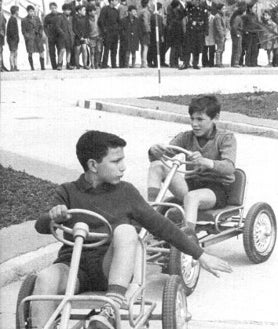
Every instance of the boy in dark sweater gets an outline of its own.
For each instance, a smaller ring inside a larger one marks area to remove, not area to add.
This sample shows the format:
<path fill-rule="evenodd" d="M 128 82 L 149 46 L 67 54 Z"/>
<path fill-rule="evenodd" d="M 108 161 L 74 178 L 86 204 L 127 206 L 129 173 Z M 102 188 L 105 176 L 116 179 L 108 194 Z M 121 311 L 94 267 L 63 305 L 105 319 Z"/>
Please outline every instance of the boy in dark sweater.
<path fill-rule="evenodd" d="M 135 223 L 144 227 L 156 236 L 168 242 L 183 252 L 193 256 L 206 269 L 218 277 L 218 271 L 231 272 L 230 266 L 225 262 L 215 257 L 204 253 L 202 249 L 171 222 L 153 209 L 142 197 L 133 185 L 121 180 L 125 172 L 124 153 L 125 141 L 117 136 L 99 131 L 88 131 L 80 137 L 76 149 L 78 159 L 85 171 L 77 181 L 60 185 L 56 191 L 54 207 L 49 211 L 49 218 L 41 217 L 36 223 L 35 227 L 39 233 L 50 234 L 50 218 L 58 223 L 65 223 L 71 227 L 77 222 L 77 218 L 68 214 L 67 210 L 73 208 L 87 209 L 98 213 L 105 217 L 111 225 L 113 230 L 112 240 L 100 247 L 82 252 L 76 289 L 76 293 L 89 290 L 107 291 L 106 296 L 111 298 L 120 308 L 133 274 L 137 248 L 139 243 Z M 63 245 L 54 264 L 39 273 L 35 285 L 34 294 L 63 294 L 65 291 L 72 251 L 72 247 Z M 32 325 L 37 328 L 42 328 L 56 307 L 52 303 L 38 302 L 32 305 Z M 100 314 L 91 318 L 89 328 L 107 328 L 112 329 L 114 325 L 114 315 L 110 305 L 106 304 L 102 308 Z M 94 220 L 85 217 L 87 224 L 93 227 L 95 232 L 103 232 L 104 224 L 93 225 Z"/>
<path fill-rule="evenodd" d="M 19 39 L 19 32 L 17 19 L 19 10 L 19 6 L 13 6 L 10 8 L 11 16 L 7 25 L 7 42 L 9 46 L 10 52 L 10 71 L 18 71 L 17 64 L 17 58 Z"/>
<path fill-rule="evenodd" d="M 197 219 L 198 209 L 206 209 L 221 208 L 226 207 L 229 188 L 229 185 L 235 180 L 236 141 L 232 132 L 219 129 L 216 125 L 216 121 L 218 120 L 221 106 L 215 96 L 202 96 L 192 99 L 189 108 L 189 113 L 191 121 L 192 130 L 179 133 L 169 144 L 178 146 L 193 152 L 188 160 L 193 162 L 186 168 L 194 171 L 185 177 L 180 174 L 176 174 L 173 179 L 170 186 L 170 190 L 178 200 L 184 204 L 185 214 L 189 229 L 194 230 Z M 154 201 L 158 194 L 162 182 L 166 178 L 168 171 L 167 167 L 159 160 L 163 154 L 167 153 L 167 146 L 160 144 L 156 144 L 151 147 L 149 151 L 149 156 L 151 163 L 149 170 L 148 189 L 148 196 L 150 201 Z M 170 155 L 175 155 L 170 151 Z"/>

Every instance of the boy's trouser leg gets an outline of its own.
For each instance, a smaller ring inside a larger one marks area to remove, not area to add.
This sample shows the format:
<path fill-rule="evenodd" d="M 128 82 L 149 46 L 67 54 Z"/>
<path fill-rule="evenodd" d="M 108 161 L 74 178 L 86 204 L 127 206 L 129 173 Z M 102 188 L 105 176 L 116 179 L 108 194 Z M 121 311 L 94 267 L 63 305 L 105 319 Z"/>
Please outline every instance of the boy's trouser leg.
<path fill-rule="evenodd" d="M 75 64 L 78 69 L 80 66 L 79 62 L 80 50 L 81 46 L 75 46 Z"/>
<path fill-rule="evenodd" d="M 61 48 L 59 51 L 58 58 L 58 65 L 61 65 L 62 67 L 63 62 L 63 58 L 66 51 L 66 50 L 65 48 Z"/>
<path fill-rule="evenodd" d="M 56 44 L 55 39 L 49 39 L 48 41 L 49 53 L 52 69 L 57 69 L 56 54 Z"/>
<path fill-rule="evenodd" d="M 14 59 L 15 57 L 14 51 L 11 51 L 10 54 L 10 70 L 13 71 L 15 67 Z"/>
<path fill-rule="evenodd" d="M 88 60 L 87 53 L 87 48 L 86 44 L 82 44 L 81 47 L 82 57 L 83 67 L 85 68 L 87 65 L 87 58 Z"/>
<path fill-rule="evenodd" d="M 67 282 L 69 271 L 69 265 L 58 263 L 54 264 L 40 272 L 37 277 L 33 293 L 33 295 L 51 295 L 64 294 L 66 289 Z M 40 329 L 44 326 L 58 305 L 56 301 L 51 301 L 47 302 L 45 301 L 43 302 L 32 302 L 31 308 L 32 312 L 32 327 Z M 79 288 L 79 281 L 77 281 L 76 292 L 78 292 Z"/>
<path fill-rule="evenodd" d="M 148 188 L 148 201 L 154 202 L 160 190 L 162 182 L 164 181 L 169 171 L 170 170 L 164 166 L 161 161 L 157 160 L 150 163 L 148 174 L 148 180 L 147 184 Z M 181 201 L 183 201 L 184 197 L 188 192 L 188 188 L 186 183 L 182 175 L 178 173 L 176 173 L 171 182 L 169 189 L 175 197 Z"/>
<path fill-rule="evenodd" d="M 45 70 L 45 64 L 44 57 L 44 53 L 40 53 L 40 62 L 41 70 Z"/>
<path fill-rule="evenodd" d="M 33 70 L 34 70 L 33 60 L 32 53 L 29 53 L 28 56 L 28 60 L 32 71 Z"/>
<path fill-rule="evenodd" d="M 213 45 L 211 46 L 209 46 L 209 66 L 212 67 L 214 66 L 215 56 L 215 46 Z"/>
<path fill-rule="evenodd" d="M 125 67 L 128 68 L 129 66 L 130 51 L 126 51 L 125 54 Z"/>
<path fill-rule="evenodd" d="M 135 68 L 136 62 L 136 52 L 132 52 L 132 68 Z"/>

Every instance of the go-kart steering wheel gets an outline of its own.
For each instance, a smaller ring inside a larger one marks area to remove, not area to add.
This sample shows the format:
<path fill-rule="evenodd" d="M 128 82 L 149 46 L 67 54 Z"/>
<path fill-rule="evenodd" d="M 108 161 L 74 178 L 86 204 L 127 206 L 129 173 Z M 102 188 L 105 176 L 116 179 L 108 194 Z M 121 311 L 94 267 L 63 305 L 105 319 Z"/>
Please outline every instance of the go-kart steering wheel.
<path fill-rule="evenodd" d="M 92 239 L 97 240 L 96 242 L 86 243 L 84 240 L 83 247 L 86 248 L 93 248 L 102 245 L 108 241 L 112 235 L 112 228 L 108 221 L 104 217 L 99 214 L 89 210 L 81 209 L 71 209 L 66 212 L 69 214 L 85 214 L 91 216 L 100 220 L 104 225 L 107 233 L 103 233 L 91 232 L 88 230 L 88 225 L 82 222 L 84 229 L 87 234 L 86 239 Z M 74 246 L 74 242 L 68 240 L 63 237 L 58 236 L 56 229 L 59 229 L 68 234 L 74 235 L 74 227 L 73 229 L 63 225 L 64 224 L 59 224 L 51 220 L 50 227 L 52 233 L 56 239 L 65 244 L 70 246 Z"/>
<path fill-rule="evenodd" d="M 163 153 L 161 160 L 164 165 L 170 169 L 174 168 L 173 167 L 173 164 L 177 164 L 179 168 L 181 165 L 192 164 L 192 162 L 190 161 L 183 161 L 179 159 L 170 157 L 164 154 Z M 171 150 L 171 149 L 175 151 L 179 151 L 179 152 L 189 156 L 192 155 L 192 152 L 181 147 L 172 145 L 167 145 L 167 147 L 166 148 Z M 195 170 L 180 170 L 180 169 L 176 171 L 183 174 L 190 174 L 195 172 Z M 167 161 L 171 161 L 172 162 L 172 166 L 167 163 Z"/>

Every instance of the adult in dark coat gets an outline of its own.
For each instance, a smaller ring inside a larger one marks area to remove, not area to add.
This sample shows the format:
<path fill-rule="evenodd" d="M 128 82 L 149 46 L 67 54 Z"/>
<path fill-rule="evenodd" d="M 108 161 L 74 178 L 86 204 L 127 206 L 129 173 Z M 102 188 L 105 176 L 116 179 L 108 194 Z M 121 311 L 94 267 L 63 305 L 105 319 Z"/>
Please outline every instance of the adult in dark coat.
<path fill-rule="evenodd" d="M 49 53 L 52 69 L 57 69 L 57 64 L 56 53 L 59 54 L 58 39 L 57 28 L 56 30 L 57 22 L 58 18 L 60 14 L 57 10 L 57 5 L 54 1 L 49 4 L 50 13 L 45 16 L 44 21 L 44 30 L 48 38 L 48 43 Z"/>
<path fill-rule="evenodd" d="M 57 69 L 60 70 L 62 69 L 63 58 L 65 53 L 66 53 L 66 67 L 68 70 L 72 70 L 74 68 L 70 65 L 71 55 L 72 51 L 74 47 L 74 36 L 72 22 L 71 9 L 70 4 L 65 4 L 62 6 L 63 14 L 59 15 L 56 26 L 56 28 L 58 39 L 58 47 L 59 51 L 58 60 L 58 64 Z"/>
<path fill-rule="evenodd" d="M 187 4 L 186 17 L 187 17 L 186 30 L 184 44 L 185 44 L 184 51 L 185 49 L 184 56 L 184 63 L 180 69 L 186 69 L 189 67 L 190 55 L 193 54 L 193 69 L 201 69 L 198 65 L 199 61 L 199 56 L 202 52 L 205 41 L 205 37 L 208 33 L 208 17 L 207 10 L 201 5 L 200 0 L 192 0 L 192 2 Z"/>
<path fill-rule="evenodd" d="M 5 71 L 9 71 L 5 68 L 3 61 L 3 47 L 5 42 L 6 26 L 6 18 L 5 18 L 3 13 L 2 12 L 2 0 L 0 0 L 0 70 L 1 72 Z"/>
<path fill-rule="evenodd" d="M 211 0 L 205 0 L 202 5 L 203 5 L 204 9 L 209 10 L 213 16 L 217 13 L 218 9 L 217 8 L 217 3 Z"/>
<path fill-rule="evenodd" d="M 43 33 L 43 26 L 41 21 L 39 17 L 35 15 L 35 10 L 32 5 L 27 6 L 27 11 L 28 15 L 22 19 L 21 24 L 21 29 L 25 40 L 26 48 L 28 55 L 28 59 L 30 64 L 31 70 L 34 70 L 33 60 L 32 53 L 39 53 L 40 57 L 40 61 L 41 69 L 43 70 L 45 69 L 44 60 L 44 56 Z"/>
<path fill-rule="evenodd" d="M 151 19 L 151 28 L 150 41 L 150 45 L 148 51 L 147 59 L 149 68 L 150 67 L 157 67 L 157 49 L 156 30 L 156 15 L 157 15 L 157 19 L 159 35 L 159 47 L 160 47 L 159 51 L 161 54 L 161 49 L 162 43 L 164 40 L 164 30 L 162 12 L 162 5 L 159 1 L 157 4 L 157 8 L 158 12 L 157 14 L 154 13 L 152 14 Z"/>
<path fill-rule="evenodd" d="M 166 36 L 168 45 L 170 48 L 170 67 L 174 68 L 178 68 L 179 57 L 181 57 L 182 49 L 183 32 L 182 25 L 182 21 L 184 17 L 185 13 L 184 8 L 178 0 L 173 0 L 167 8 Z"/>
<path fill-rule="evenodd" d="M 136 51 L 138 51 L 139 47 L 139 21 L 137 17 L 136 16 L 137 14 L 136 7 L 132 5 L 131 4 L 128 8 L 128 16 L 124 18 L 121 20 L 120 29 L 120 38 L 122 46 L 125 52 L 125 67 L 127 68 L 129 67 L 129 63 L 130 55 L 131 53 L 132 59 L 132 65 L 133 69 L 135 67 L 136 59 Z"/>
<path fill-rule="evenodd" d="M 116 62 L 118 42 L 119 37 L 120 21 L 119 13 L 116 7 L 118 3 L 118 0 L 109 0 L 109 5 L 102 8 L 98 22 L 101 32 L 103 36 L 104 44 L 104 48 L 102 64 L 102 68 L 108 68 L 108 56 L 110 51 L 111 63 L 112 68 L 116 68 Z"/>
<path fill-rule="evenodd" d="M 10 9 L 11 15 L 7 25 L 7 42 L 9 46 L 10 52 L 10 70 L 13 71 L 18 71 L 17 64 L 17 53 L 19 41 L 19 32 L 17 19 L 19 10 L 19 6 L 12 6 Z"/>

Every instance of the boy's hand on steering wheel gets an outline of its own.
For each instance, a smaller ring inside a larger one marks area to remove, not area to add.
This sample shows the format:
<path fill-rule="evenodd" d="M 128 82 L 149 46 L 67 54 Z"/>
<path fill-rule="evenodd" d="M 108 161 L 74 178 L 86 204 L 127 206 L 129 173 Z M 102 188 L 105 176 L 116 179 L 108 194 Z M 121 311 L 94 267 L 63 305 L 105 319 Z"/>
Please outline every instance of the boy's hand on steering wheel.
<path fill-rule="evenodd" d="M 231 273 L 232 272 L 232 268 L 231 267 L 228 263 L 217 257 L 210 255 L 206 253 L 203 253 L 199 259 L 200 264 L 203 268 L 217 277 L 221 277 L 220 276 L 218 272 L 220 271 L 221 272 Z"/>
<path fill-rule="evenodd" d="M 150 150 L 154 157 L 158 159 L 158 160 L 162 158 L 161 157 L 167 152 L 167 146 L 163 144 L 157 144 L 153 145 L 150 149 Z"/>
<path fill-rule="evenodd" d="M 201 170 L 209 169 L 213 169 L 214 165 L 214 164 L 213 160 L 203 157 L 199 151 L 195 151 L 197 152 L 193 152 L 189 158 L 192 162 L 194 166 L 196 166 L 197 169 L 203 171 Z"/>
<path fill-rule="evenodd" d="M 67 211 L 68 211 L 67 207 L 64 205 L 58 205 L 54 207 L 49 211 L 49 217 L 57 223 L 62 223 L 68 220 L 72 217 Z"/>

